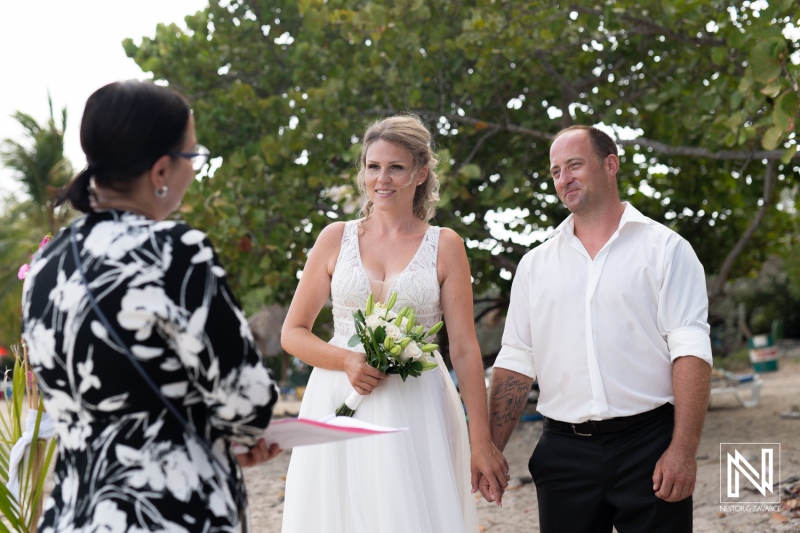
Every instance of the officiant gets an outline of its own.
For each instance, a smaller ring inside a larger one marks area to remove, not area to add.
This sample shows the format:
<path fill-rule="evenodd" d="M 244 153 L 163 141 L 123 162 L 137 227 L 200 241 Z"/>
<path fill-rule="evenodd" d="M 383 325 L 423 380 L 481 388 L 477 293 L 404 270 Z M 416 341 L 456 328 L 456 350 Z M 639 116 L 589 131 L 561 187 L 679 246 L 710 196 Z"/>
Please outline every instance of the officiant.
<path fill-rule="evenodd" d="M 53 491 L 46 505 L 39 531 L 235 531 L 247 524 L 245 487 L 240 467 L 265 461 L 280 452 L 277 447 L 268 448 L 261 437 L 270 420 L 277 393 L 212 245 L 202 232 L 182 222 L 167 219 L 180 205 L 184 194 L 209 157 L 209 151 L 197 143 L 192 112 L 185 98 L 171 89 L 150 83 L 131 81 L 108 84 L 89 96 L 81 124 L 80 140 L 88 165 L 65 189 L 61 198 L 83 214 L 35 255 L 23 288 L 23 334 L 48 412 L 54 420 L 59 444 Z M 231 450 L 232 443 L 248 449 L 237 461 Z"/>

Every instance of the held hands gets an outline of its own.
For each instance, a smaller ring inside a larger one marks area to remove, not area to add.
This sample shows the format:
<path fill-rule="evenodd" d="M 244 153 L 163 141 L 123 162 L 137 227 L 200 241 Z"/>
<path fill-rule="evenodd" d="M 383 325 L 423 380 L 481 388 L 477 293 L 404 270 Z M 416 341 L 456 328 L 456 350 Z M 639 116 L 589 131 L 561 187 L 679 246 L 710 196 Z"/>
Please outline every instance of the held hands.
<path fill-rule="evenodd" d="M 283 451 L 278 445 L 274 443 L 267 447 L 266 441 L 263 439 L 259 439 L 258 443 L 246 453 L 236 455 L 237 459 L 241 467 L 249 467 L 266 462 L 274 458 Z"/>
<path fill-rule="evenodd" d="M 376 368 L 369 366 L 366 362 L 366 357 L 363 353 L 355 352 L 348 352 L 345 361 L 344 369 L 352 386 L 359 395 L 368 395 L 379 385 L 382 380 L 388 377 L 388 376 Z"/>
<path fill-rule="evenodd" d="M 502 508 L 501 498 L 509 480 L 509 466 L 504 456 L 491 440 L 472 446 L 471 468 L 472 474 L 472 492 L 480 491 L 487 502 L 494 502 Z"/>
<path fill-rule="evenodd" d="M 695 487 L 697 465 L 694 453 L 690 453 L 671 444 L 656 464 L 653 476 L 653 489 L 657 497 L 668 502 L 675 502 L 680 501 L 692 495 Z"/>

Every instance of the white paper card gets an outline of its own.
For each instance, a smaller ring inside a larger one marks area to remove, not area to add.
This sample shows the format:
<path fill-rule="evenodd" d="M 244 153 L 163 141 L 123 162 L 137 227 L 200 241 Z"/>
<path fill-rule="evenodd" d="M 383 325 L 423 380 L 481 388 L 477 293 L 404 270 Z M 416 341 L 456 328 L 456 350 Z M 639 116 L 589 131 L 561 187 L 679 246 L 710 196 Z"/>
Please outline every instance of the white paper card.
<path fill-rule="evenodd" d="M 300 418 L 292 418 L 279 420 L 271 422 L 264 434 L 264 438 L 268 446 L 273 443 L 277 443 L 281 448 L 286 449 L 301 446 L 333 442 L 355 438 L 405 431 L 409 428 L 393 428 L 372 424 L 349 417 L 327 417 L 319 421 Z"/>

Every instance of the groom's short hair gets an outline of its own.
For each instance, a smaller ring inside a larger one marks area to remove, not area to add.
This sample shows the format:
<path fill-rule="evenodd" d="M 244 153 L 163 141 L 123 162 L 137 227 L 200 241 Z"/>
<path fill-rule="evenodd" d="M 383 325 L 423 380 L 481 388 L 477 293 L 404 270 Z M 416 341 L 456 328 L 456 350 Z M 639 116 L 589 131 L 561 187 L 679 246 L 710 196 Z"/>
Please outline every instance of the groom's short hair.
<path fill-rule="evenodd" d="M 618 156 L 618 148 L 614 140 L 605 132 L 593 126 L 579 125 L 573 125 L 558 132 L 551 140 L 551 144 L 560 136 L 565 133 L 572 131 L 583 131 L 587 132 L 596 155 L 602 163 L 608 155 L 612 155 Z"/>

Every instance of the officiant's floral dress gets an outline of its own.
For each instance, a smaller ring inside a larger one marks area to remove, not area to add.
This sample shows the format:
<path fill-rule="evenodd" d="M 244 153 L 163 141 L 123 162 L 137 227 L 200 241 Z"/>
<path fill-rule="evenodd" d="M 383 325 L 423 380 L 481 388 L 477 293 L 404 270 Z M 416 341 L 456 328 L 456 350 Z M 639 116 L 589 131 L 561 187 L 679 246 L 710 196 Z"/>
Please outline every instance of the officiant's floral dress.
<path fill-rule="evenodd" d="M 255 347 L 249 327 L 226 282 L 226 275 L 205 235 L 181 222 L 157 222 L 123 211 L 103 211 L 77 220 L 74 225 L 83 268 L 93 295 L 114 329 L 167 397 L 210 444 L 218 460 L 214 462 L 196 440 L 185 435 L 179 423 L 149 389 L 93 311 L 72 256 L 69 229 L 63 231 L 37 255 L 26 278 L 23 293 L 23 332 L 48 412 L 55 422 L 58 448 L 53 495 L 46 501 L 39 532 L 240 532 L 245 491 L 240 469 L 230 450 L 230 442 L 253 446 L 268 424 L 277 395 L 274 384 Z"/>

